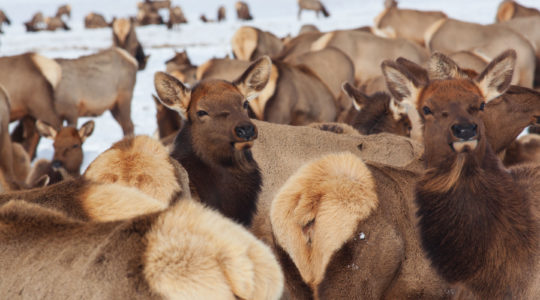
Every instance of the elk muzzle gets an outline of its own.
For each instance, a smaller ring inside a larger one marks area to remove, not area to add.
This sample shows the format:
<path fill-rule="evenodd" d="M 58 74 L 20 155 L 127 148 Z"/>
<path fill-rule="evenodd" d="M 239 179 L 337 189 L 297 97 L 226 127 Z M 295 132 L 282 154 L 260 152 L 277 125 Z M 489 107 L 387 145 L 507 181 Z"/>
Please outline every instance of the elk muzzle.
<path fill-rule="evenodd" d="M 477 128 L 479 127 L 475 124 L 469 123 L 463 123 L 459 124 L 456 124 L 451 127 L 451 131 L 453 136 L 458 139 L 458 140 L 451 143 L 452 148 L 459 153 L 466 151 L 473 151 L 477 147 L 478 143 Z"/>
<path fill-rule="evenodd" d="M 238 125 L 234 129 L 234 135 L 239 141 L 234 142 L 234 147 L 238 150 L 248 149 L 252 147 L 254 141 L 257 137 L 257 128 L 250 122 Z"/>

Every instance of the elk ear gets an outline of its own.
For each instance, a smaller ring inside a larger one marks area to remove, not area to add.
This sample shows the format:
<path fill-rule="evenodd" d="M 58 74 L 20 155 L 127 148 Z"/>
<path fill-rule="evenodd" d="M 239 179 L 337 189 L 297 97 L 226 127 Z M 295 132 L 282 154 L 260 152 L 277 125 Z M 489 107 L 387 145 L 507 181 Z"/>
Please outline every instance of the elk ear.
<path fill-rule="evenodd" d="M 469 78 L 467 74 L 459 68 L 459 66 L 452 59 L 441 53 L 434 52 L 431 57 L 428 66 L 429 78 L 434 79 L 438 79 L 445 80 L 459 78 Z"/>
<path fill-rule="evenodd" d="M 178 111 L 183 118 L 187 118 L 187 111 L 191 98 L 191 90 L 184 85 L 184 84 L 174 77 L 170 75 L 163 72 L 155 72 L 154 82 L 155 88 L 162 104 L 173 110 Z"/>
<path fill-rule="evenodd" d="M 415 108 L 418 100 L 418 95 L 422 87 L 418 80 L 406 69 L 402 66 L 390 60 L 387 60 L 382 63 L 382 72 L 385 77 L 388 89 L 395 99 L 400 102 L 407 102 Z"/>
<path fill-rule="evenodd" d="M 507 50 L 491 61 L 481 73 L 474 80 L 486 99 L 486 103 L 490 101 L 504 93 L 509 87 L 511 83 L 516 60 L 516 52 L 513 50 Z"/>
<path fill-rule="evenodd" d="M 260 92 L 264 89 L 270 77 L 272 61 L 268 56 L 263 56 L 251 64 L 241 76 L 232 83 L 242 92 L 248 101 L 253 99 L 257 97 Z"/>
<path fill-rule="evenodd" d="M 92 134 L 94 129 L 95 125 L 94 121 L 90 120 L 85 123 L 79 128 L 78 133 L 80 137 L 82 142 L 84 142 L 88 136 L 89 137 Z"/>
<path fill-rule="evenodd" d="M 342 85 L 342 89 L 345 94 L 352 100 L 352 103 L 354 107 L 357 111 L 361 110 L 363 105 L 367 102 L 368 98 L 365 94 L 362 93 L 356 88 L 349 83 L 345 81 Z"/>
<path fill-rule="evenodd" d="M 402 57 L 399 57 L 396 61 L 396 62 L 404 67 L 412 74 L 413 74 L 419 85 L 424 85 L 424 86 L 428 84 L 429 80 L 428 71 L 421 66 L 414 62 Z"/>
<path fill-rule="evenodd" d="M 43 121 L 39 120 L 37 120 L 36 123 L 36 127 L 39 134 L 44 137 L 54 140 L 57 134 L 57 133 L 56 129 L 52 126 Z"/>

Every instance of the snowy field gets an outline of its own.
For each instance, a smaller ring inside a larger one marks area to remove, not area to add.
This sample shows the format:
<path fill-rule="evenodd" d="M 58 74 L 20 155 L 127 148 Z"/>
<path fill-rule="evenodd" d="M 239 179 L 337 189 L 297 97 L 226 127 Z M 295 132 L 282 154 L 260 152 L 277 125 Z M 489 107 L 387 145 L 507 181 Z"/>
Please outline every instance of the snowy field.
<path fill-rule="evenodd" d="M 138 72 L 132 107 L 132 116 L 136 134 L 153 134 L 157 127 L 155 117 L 155 109 L 151 94 L 155 92 L 153 84 L 153 73 L 165 70 L 165 61 L 173 56 L 175 50 L 186 49 L 192 62 L 198 65 L 213 57 L 222 57 L 231 53 L 230 39 L 236 30 L 243 25 L 255 26 L 272 32 L 278 36 L 295 35 L 303 24 L 313 24 L 323 31 L 338 29 L 346 29 L 373 24 L 374 17 L 383 10 L 383 0 L 322 0 L 330 13 L 330 17 L 317 19 L 314 12 L 308 11 L 303 12 L 301 21 L 297 20 L 297 0 L 264 0 L 246 1 L 255 20 L 247 22 L 237 21 L 234 6 L 235 0 L 172 0 L 173 5 L 180 5 L 184 11 L 189 23 L 169 31 L 165 26 L 146 26 L 137 28 L 137 34 L 147 54 L 151 55 L 145 70 Z M 5 34 L 0 36 L 0 56 L 20 54 L 29 51 L 34 51 L 51 58 L 72 58 L 93 53 L 112 45 L 112 34 L 110 29 L 84 29 L 83 22 L 84 16 L 90 12 L 102 13 L 109 22 L 113 16 L 124 17 L 136 15 L 136 0 L 2 0 L 0 6 L 12 21 L 12 25 L 3 27 Z M 424 0 L 401 0 L 398 5 L 403 8 L 412 8 L 426 10 L 441 10 L 453 18 L 485 24 L 493 22 L 499 0 L 460 0 L 446 1 Z M 83 147 L 85 154 L 84 169 L 98 155 L 123 136 L 120 127 L 108 112 L 95 119 L 96 125 L 93 135 L 88 138 Z M 35 12 L 42 11 L 46 17 L 54 15 L 58 6 L 68 3 L 72 6 L 72 17 L 68 24 L 73 30 L 67 31 L 25 33 L 23 22 L 28 21 Z M 225 5 L 227 12 L 227 21 L 220 23 L 202 23 L 198 18 L 203 13 L 210 19 L 215 19 L 219 5 Z M 52 158 L 53 150 L 51 141 L 42 139 L 38 149 L 38 157 Z M 540 0 L 519 0 L 522 5 L 540 8 Z M 83 124 L 87 119 L 81 118 L 78 125 Z M 168 20 L 168 13 L 164 11 L 164 20 Z"/>

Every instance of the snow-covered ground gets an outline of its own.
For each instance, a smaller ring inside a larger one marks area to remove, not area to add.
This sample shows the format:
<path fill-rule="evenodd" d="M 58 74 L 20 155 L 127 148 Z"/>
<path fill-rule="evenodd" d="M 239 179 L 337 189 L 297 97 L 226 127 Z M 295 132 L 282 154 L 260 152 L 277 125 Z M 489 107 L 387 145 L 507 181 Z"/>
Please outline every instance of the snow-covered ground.
<path fill-rule="evenodd" d="M 132 107 L 132 115 L 136 134 L 153 134 L 156 129 L 155 108 L 151 96 L 154 91 L 152 74 L 165 69 L 165 61 L 174 55 L 174 50 L 186 49 L 193 64 L 200 64 L 213 57 L 222 57 L 231 53 L 230 39 L 236 30 L 243 25 L 255 26 L 272 32 L 278 36 L 295 35 L 303 24 L 314 24 L 321 30 L 345 29 L 373 24 L 374 17 L 383 10 L 383 0 L 322 0 L 331 14 L 330 18 L 316 18 L 314 13 L 310 11 L 303 12 L 301 21 L 297 20 L 297 0 L 264 0 L 246 1 L 255 20 L 247 22 L 237 21 L 234 6 L 235 0 L 172 0 L 173 5 L 180 5 L 188 19 L 189 23 L 169 31 L 165 26 L 149 26 L 137 28 L 137 34 L 146 52 L 151 55 L 145 70 L 138 72 Z M 83 24 L 84 16 L 90 12 L 102 13 L 108 21 L 114 16 L 123 17 L 136 15 L 136 0 L 2 0 L 0 6 L 12 20 L 12 26 L 3 26 L 5 34 L 0 36 L 0 56 L 20 54 L 29 51 L 34 51 L 51 58 L 72 58 L 92 53 L 112 45 L 112 34 L 110 29 L 101 29 L 85 30 Z M 441 10 L 453 18 L 486 24 L 493 22 L 499 0 L 458 0 L 446 1 L 424 0 L 401 0 L 398 5 L 403 8 L 412 8 L 426 10 Z M 87 139 L 83 147 L 85 154 L 84 168 L 100 153 L 122 137 L 122 130 L 108 111 L 102 116 L 95 118 L 96 126 L 93 135 Z M 26 33 L 22 22 L 28 21 L 35 12 L 42 11 L 45 16 L 54 15 L 58 6 L 68 3 L 72 6 L 72 17 L 68 24 L 73 29 L 69 31 Z M 227 12 L 227 21 L 220 23 L 202 23 L 198 18 L 203 13 L 210 19 L 216 18 L 217 8 L 221 5 L 225 5 Z M 38 149 L 38 157 L 52 158 L 52 141 L 42 139 Z M 540 8 L 540 0 L 519 0 L 522 5 Z M 78 124 L 80 125 L 87 120 L 83 117 Z M 163 16 L 167 20 L 167 12 Z"/>

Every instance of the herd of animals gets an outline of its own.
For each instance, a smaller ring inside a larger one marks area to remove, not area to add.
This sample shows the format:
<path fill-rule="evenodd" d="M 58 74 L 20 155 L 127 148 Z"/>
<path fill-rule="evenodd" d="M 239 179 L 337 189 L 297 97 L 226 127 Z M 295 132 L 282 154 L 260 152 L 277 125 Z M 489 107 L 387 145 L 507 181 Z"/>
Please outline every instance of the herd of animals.
<path fill-rule="evenodd" d="M 51 59 L 32 52 L 0 59 L 0 294 L 7 298 L 325 299 L 540 299 L 540 118 L 540 11 L 509 0 L 500 3 L 494 24 L 482 25 L 451 19 L 444 12 L 401 9 L 396 1 L 388 0 L 372 26 L 321 33 L 315 26 L 304 26 L 298 36 L 280 38 L 269 32 L 243 25 L 231 39 L 234 58 L 214 58 L 199 66 L 192 65 L 185 51 L 176 53 L 154 77 L 158 137 L 136 136 L 129 112 L 137 71 L 144 68 L 148 58 L 137 39 L 134 19 L 116 19 L 111 23 L 114 47 L 75 59 Z M 109 109 L 126 136 L 100 155 L 80 174 L 84 140 L 93 133 L 94 120 L 78 126 L 78 117 L 99 115 Z M 55 140 L 53 160 L 39 160 L 30 165 L 41 136 Z M 166 1 L 145 1 L 138 6 L 160 8 Z M 19 122 L 10 134 L 9 122 Z M 517 138 L 528 127 L 529 134 Z"/>

